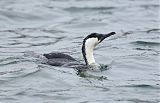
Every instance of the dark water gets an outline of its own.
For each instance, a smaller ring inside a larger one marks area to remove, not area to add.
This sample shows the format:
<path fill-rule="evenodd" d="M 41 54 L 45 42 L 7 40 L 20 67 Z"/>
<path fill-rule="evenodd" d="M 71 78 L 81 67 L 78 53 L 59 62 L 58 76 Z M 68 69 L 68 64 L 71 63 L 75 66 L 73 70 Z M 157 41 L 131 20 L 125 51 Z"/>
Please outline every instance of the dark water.
<path fill-rule="evenodd" d="M 160 69 L 159 65 L 160 43 L 160 28 L 159 26 L 160 20 L 159 16 L 160 4 L 158 0 L 0 0 L 0 103 L 78 103 L 156 103 L 160 102 Z M 96 61 L 102 64 L 111 64 L 112 67 L 108 70 L 102 72 L 92 73 L 95 75 L 107 77 L 107 80 L 105 79 L 100 80 L 96 78 L 83 77 L 79 77 L 74 69 L 70 68 L 55 67 L 42 64 L 38 58 L 24 55 L 27 51 L 33 51 L 39 54 L 48 53 L 54 51 L 60 51 L 71 55 L 77 59 L 83 62 L 83 59 L 81 53 L 81 49 L 82 39 L 91 32 L 106 33 L 111 31 L 115 31 L 117 34 L 106 40 L 100 45 L 97 48 L 95 52 Z"/>

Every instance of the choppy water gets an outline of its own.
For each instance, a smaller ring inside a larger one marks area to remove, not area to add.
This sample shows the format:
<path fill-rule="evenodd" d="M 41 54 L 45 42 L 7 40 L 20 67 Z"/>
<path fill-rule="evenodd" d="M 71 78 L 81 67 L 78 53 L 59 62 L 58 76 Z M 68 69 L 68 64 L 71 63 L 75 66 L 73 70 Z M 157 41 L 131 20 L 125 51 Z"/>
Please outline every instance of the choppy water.
<path fill-rule="evenodd" d="M 142 103 L 156 103 L 160 102 L 160 69 L 159 65 L 160 43 L 160 29 L 159 25 L 160 21 L 159 16 L 160 4 L 158 0 L 1 0 L 0 3 L 0 103 L 65 103 Z M 69 54 L 83 62 L 83 59 L 81 53 L 81 49 L 82 39 L 91 32 L 106 33 L 111 31 L 115 31 L 117 34 L 105 40 L 102 44 L 98 46 L 95 52 L 96 61 L 102 64 L 111 64 L 113 66 L 108 70 L 102 72 L 92 73 L 95 75 L 107 77 L 107 80 L 100 80 L 96 78 L 79 77 L 74 69 L 70 68 L 55 67 L 42 64 L 34 57 L 25 56 L 25 51 L 33 51 L 39 54 L 48 53 L 54 51 L 61 51 Z"/>

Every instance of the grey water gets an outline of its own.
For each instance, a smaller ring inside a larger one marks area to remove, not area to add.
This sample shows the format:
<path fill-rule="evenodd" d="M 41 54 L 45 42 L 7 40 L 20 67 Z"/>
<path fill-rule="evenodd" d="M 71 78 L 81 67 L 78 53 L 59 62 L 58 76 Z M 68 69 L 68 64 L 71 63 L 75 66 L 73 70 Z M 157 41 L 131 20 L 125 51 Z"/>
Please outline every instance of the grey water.
<path fill-rule="evenodd" d="M 0 0 L 0 103 L 159 103 L 160 101 L 160 24 L 160 4 L 159 0 Z M 58 67 L 43 64 L 40 58 L 35 57 L 35 55 L 28 55 L 33 53 L 41 54 L 59 51 L 68 54 L 72 56 L 81 62 L 84 63 L 81 51 L 82 42 L 84 37 L 93 32 L 103 33 L 107 33 L 112 31 L 116 32 L 116 35 L 106 39 L 95 49 L 95 58 L 98 63 L 102 64 L 111 65 L 110 69 L 100 72 L 93 72 L 91 77 L 82 77 L 78 75 L 76 70 L 72 68 Z M 94 76 L 104 77 L 107 79 L 102 79 L 94 78 Z"/>

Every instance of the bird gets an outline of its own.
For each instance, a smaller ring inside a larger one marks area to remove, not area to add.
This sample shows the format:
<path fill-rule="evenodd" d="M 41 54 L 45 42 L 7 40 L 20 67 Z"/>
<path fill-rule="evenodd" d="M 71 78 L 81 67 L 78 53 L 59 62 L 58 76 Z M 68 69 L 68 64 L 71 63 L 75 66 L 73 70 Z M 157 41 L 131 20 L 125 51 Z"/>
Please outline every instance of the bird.
<path fill-rule="evenodd" d="M 116 34 L 115 32 L 111 32 L 106 34 L 98 33 L 92 33 L 87 36 L 83 39 L 82 46 L 82 53 L 85 64 L 84 64 L 85 66 L 93 69 L 93 70 L 95 69 L 99 69 L 100 66 L 101 65 L 96 62 L 93 53 L 94 55 L 94 50 L 97 45 L 101 43 L 104 39 L 110 37 L 112 35 Z M 54 66 L 66 66 L 73 65 L 74 67 L 74 64 L 81 63 L 76 60 L 76 59 L 71 56 L 70 55 L 59 52 L 53 52 L 51 53 L 43 54 L 44 57 L 47 58 L 47 64 Z"/>

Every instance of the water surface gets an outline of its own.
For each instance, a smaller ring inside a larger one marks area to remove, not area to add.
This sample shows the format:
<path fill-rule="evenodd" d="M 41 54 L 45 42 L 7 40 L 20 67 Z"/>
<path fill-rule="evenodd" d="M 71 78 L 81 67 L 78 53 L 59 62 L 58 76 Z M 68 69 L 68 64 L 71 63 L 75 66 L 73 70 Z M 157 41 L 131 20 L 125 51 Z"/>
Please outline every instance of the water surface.
<path fill-rule="evenodd" d="M 159 12 L 160 6 L 158 0 L 103 0 L 13 0 L 1 0 L 0 3 L 0 103 L 26 103 L 30 102 L 41 103 L 115 103 L 156 103 L 160 102 L 159 94 L 160 90 L 160 69 L 159 65 L 160 43 Z M 101 79 L 85 77 L 81 77 L 77 75 L 77 71 L 71 68 L 57 67 L 42 64 L 40 59 L 30 56 L 26 56 L 26 51 L 32 51 L 38 54 L 49 53 L 54 51 L 58 51 L 66 53 L 72 56 L 83 63 L 83 58 L 81 52 L 81 47 L 83 38 L 90 33 L 94 32 L 103 33 L 107 33 L 115 30 L 117 34 L 103 41 L 96 49 L 95 54 L 96 60 L 98 63 L 111 65 L 110 69 L 102 72 L 92 73 L 93 75 L 106 77 L 108 79 Z"/>

